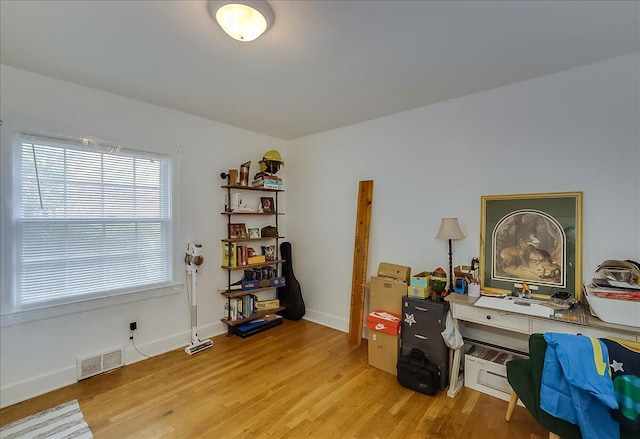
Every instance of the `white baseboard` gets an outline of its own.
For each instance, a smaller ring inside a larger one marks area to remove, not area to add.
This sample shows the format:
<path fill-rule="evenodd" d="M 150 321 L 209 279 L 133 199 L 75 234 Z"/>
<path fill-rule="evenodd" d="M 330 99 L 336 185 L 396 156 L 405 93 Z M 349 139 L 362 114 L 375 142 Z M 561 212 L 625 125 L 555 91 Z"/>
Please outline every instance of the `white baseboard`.
<path fill-rule="evenodd" d="M 44 374 L 13 384 L 0 388 L 0 408 L 2 408 L 43 394 L 77 382 L 75 360 L 73 365 L 50 373 Z"/>
<path fill-rule="evenodd" d="M 74 357 L 72 365 L 56 371 L 38 376 L 0 388 L 0 409 L 15 404 L 77 382 L 77 368 Z M 123 357 L 125 366 L 146 359 L 144 355 L 152 357 L 177 349 L 186 347 L 190 341 L 191 331 L 187 330 L 164 338 L 142 343 L 135 342 L 140 354 L 130 341 L 124 348 Z M 226 327 L 221 321 L 197 328 L 199 337 L 203 339 L 226 333 Z"/>
<path fill-rule="evenodd" d="M 305 311 L 304 319 L 344 332 L 349 333 L 349 321 L 335 316 L 313 310 L 307 308 Z"/>

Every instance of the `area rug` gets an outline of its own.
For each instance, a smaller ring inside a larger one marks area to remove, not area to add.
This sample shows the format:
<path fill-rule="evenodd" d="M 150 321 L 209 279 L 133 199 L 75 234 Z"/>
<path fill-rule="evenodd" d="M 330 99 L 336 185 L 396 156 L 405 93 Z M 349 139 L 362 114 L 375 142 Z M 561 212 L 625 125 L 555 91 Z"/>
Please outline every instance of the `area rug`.
<path fill-rule="evenodd" d="M 0 439 L 39 439 L 37 438 L 58 439 L 72 438 L 77 439 L 89 439 L 93 438 L 92 433 L 84 419 L 77 400 L 73 400 L 56 407 L 43 411 L 6 425 L 0 428 Z"/>

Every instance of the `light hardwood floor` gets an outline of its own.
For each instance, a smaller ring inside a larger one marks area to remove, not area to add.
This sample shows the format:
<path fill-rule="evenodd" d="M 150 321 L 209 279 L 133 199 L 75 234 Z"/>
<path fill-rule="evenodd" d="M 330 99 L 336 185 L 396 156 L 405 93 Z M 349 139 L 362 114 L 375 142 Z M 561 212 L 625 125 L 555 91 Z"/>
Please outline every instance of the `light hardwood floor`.
<path fill-rule="evenodd" d="M 546 438 L 548 434 L 523 407 L 517 407 L 510 422 L 505 422 L 506 402 L 464 387 L 454 400 L 442 392 L 433 398 L 399 386 L 395 377 L 368 365 L 366 339 L 360 347 L 348 344 L 348 334 L 304 320 L 294 322 L 286 320 L 283 325 L 246 339 L 223 336 L 215 337 L 212 348 L 189 357 L 182 349 L 133 364 L 0 410 L 0 424 L 5 424 L 72 399 L 78 399 L 86 420 L 96 439 L 159 438 L 370 438 L 483 438 L 495 439 Z"/>

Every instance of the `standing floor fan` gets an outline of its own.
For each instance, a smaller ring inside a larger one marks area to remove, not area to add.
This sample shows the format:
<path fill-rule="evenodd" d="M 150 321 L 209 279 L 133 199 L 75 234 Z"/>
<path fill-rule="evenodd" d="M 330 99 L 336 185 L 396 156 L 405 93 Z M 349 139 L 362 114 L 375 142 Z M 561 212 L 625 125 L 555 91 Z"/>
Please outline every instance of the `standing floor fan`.
<path fill-rule="evenodd" d="M 184 349 L 187 354 L 192 355 L 213 346 L 213 343 L 210 339 L 200 340 L 197 333 L 197 282 L 196 280 L 198 268 L 203 264 L 204 259 L 200 252 L 202 245 L 194 243 L 189 243 L 187 252 L 185 256 L 185 260 L 187 273 L 191 275 L 191 340 L 190 344 Z"/>

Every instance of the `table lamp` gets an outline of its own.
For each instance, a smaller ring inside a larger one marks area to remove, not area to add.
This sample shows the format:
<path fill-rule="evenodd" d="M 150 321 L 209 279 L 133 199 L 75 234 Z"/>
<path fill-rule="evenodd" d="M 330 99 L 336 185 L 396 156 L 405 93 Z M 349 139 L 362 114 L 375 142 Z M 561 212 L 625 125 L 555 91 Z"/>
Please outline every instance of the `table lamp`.
<path fill-rule="evenodd" d="M 465 237 L 461 230 L 458 222 L 458 218 L 442 218 L 440 228 L 436 236 L 436 239 L 448 240 L 449 248 L 449 273 L 446 290 L 447 294 L 451 293 L 452 289 L 453 276 L 452 263 L 452 240 L 461 240 Z"/>

